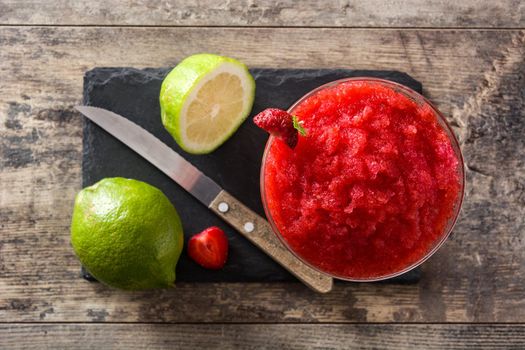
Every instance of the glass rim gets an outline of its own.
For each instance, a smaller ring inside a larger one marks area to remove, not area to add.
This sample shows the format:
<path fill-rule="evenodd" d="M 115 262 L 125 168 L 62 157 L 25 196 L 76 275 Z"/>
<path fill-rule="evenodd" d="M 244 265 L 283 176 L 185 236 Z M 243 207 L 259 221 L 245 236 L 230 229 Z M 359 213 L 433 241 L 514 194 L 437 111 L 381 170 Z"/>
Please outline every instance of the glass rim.
<path fill-rule="evenodd" d="M 355 278 L 336 274 L 323 270 L 309 262 L 292 249 L 277 227 L 272 217 L 266 201 L 264 174 L 265 172 L 266 159 L 275 137 L 270 135 L 266 143 L 262 159 L 260 174 L 260 188 L 261 198 L 265 214 L 273 232 L 287 249 L 290 252 L 298 259 L 306 265 L 319 272 L 337 279 L 352 282 L 375 282 L 390 279 L 401 275 L 410 271 L 419 266 L 427 260 L 439 250 L 450 236 L 457 221 L 461 210 L 465 194 L 465 190 L 466 178 L 464 160 L 458 140 L 443 114 L 426 98 L 419 93 L 404 85 L 388 80 L 371 77 L 350 77 L 332 81 L 322 85 L 310 91 L 304 95 L 295 102 L 287 109 L 288 113 L 293 114 L 293 110 L 302 102 L 319 91 L 349 81 L 356 81 L 373 82 L 381 84 L 390 88 L 397 92 L 402 93 L 407 97 L 420 105 L 427 104 L 433 111 L 439 124 L 443 129 L 449 138 L 452 147 L 458 159 L 458 171 L 460 183 L 459 194 L 454 205 L 454 212 L 448 222 L 446 227 L 440 237 L 428 251 L 419 259 L 401 270 L 381 276 L 375 276 L 367 278 Z"/>

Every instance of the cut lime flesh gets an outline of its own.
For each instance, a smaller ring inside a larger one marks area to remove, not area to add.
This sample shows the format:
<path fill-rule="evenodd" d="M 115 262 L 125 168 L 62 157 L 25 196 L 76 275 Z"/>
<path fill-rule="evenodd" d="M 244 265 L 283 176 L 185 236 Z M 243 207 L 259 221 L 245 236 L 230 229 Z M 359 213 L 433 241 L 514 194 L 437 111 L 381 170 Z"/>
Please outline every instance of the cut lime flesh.
<path fill-rule="evenodd" d="M 181 147 L 188 152 L 198 154 L 211 152 L 218 147 L 230 137 L 248 116 L 253 104 L 255 84 L 245 65 L 233 59 L 214 55 L 203 54 L 191 56 L 173 69 L 163 82 L 160 99 L 163 123 Z"/>

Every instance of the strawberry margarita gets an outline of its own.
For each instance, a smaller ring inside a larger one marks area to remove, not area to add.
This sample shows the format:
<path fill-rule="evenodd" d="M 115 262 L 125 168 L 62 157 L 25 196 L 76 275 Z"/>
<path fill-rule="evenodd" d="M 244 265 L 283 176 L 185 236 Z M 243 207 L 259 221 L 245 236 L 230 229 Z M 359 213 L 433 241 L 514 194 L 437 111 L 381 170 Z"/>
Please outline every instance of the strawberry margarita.
<path fill-rule="evenodd" d="M 296 145 L 293 149 L 279 138 L 272 137 L 267 144 L 261 179 L 266 213 L 275 230 L 286 245 L 300 258 L 312 266 L 339 278 L 354 280 L 375 280 L 394 276 L 415 266 L 424 260 L 446 239 L 458 214 L 463 192 L 463 165 L 457 142 L 442 117 L 424 98 L 412 91 L 393 83 L 375 79 L 350 79 L 326 85 L 310 93 L 291 108 L 290 112 L 300 120 L 307 134 L 299 137 Z"/>

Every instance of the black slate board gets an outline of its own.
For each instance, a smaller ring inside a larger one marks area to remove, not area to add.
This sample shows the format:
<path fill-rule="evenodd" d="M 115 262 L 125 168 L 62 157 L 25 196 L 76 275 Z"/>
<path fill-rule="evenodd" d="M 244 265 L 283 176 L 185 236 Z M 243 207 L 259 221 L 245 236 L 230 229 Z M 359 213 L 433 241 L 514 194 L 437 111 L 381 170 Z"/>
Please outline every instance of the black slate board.
<path fill-rule="evenodd" d="M 158 97 L 162 80 L 171 68 L 142 69 L 126 68 L 96 68 L 86 73 L 84 79 L 84 104 L 108 109 L 128 118 L 152 133 L 257 213 L 264 216 L 260 195 L 259 178 L 260 165 L 267 134 L 253 125 L 250 117 L 228 141 L 211 154 L 195 156 L 182 151 L 161 124 Z M 191 261 L 184 250 L 177 267 L 177 281 L 210 282 L 287 281 L 295 278 L 241 236 L 155 167 L 90 121 L 85 119 L 83 133 L 83 187 L 91 185 L 106 177 L 126 177 L 144 181 L 162 190 L 176 207 L 183 222 L 185 239 L 207 227 L 215 225 L 224 229 L 228 236 L 230 247 L 229 261 L 221 271 L 207 271 Z M 363 76 L 377 77 L 394 81 L 421 92 L 423 86 L 405 73 L 390 71 L 370 71 L 339 69 L 251 69 L 256 82 L 256 97 L 251 116 L 268 107 L 287 109 L 292 103 L 309 91 L 325 83 L 346 77 Z M 420 275 L 419 268 L 389 281 L 399 283 L 418 282 Z M 87 272 L 82 271 L 82 277 L 93 280 Z"/>

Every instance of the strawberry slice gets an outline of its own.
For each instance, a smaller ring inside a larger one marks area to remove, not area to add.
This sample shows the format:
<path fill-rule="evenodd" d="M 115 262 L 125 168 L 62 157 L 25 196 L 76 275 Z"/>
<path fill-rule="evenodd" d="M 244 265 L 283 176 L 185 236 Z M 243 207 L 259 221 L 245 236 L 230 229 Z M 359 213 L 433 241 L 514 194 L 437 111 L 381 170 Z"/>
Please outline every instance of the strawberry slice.
<path fill-rule="evenodd" d="M 206 229 L 200 233 L 195 235 L 189 240 L 188 247 L 188 254 L 194 261 L 203 267 L 209 269 L 220 269 L 225 265 L 228 254 L 228 241 L 224 231 L 217 227 L 213 226 Z"/>
<path fill-rule="evenodd" d="M 256 115 L 253 120 L 256 125 L 271 134 L 283 140 L 292 150 L 296 145 L 298 141 L 298 133 L 304 136 L 305 132 L 296 117 L 283 110 L 275 108 L 268 108 Z"/>

